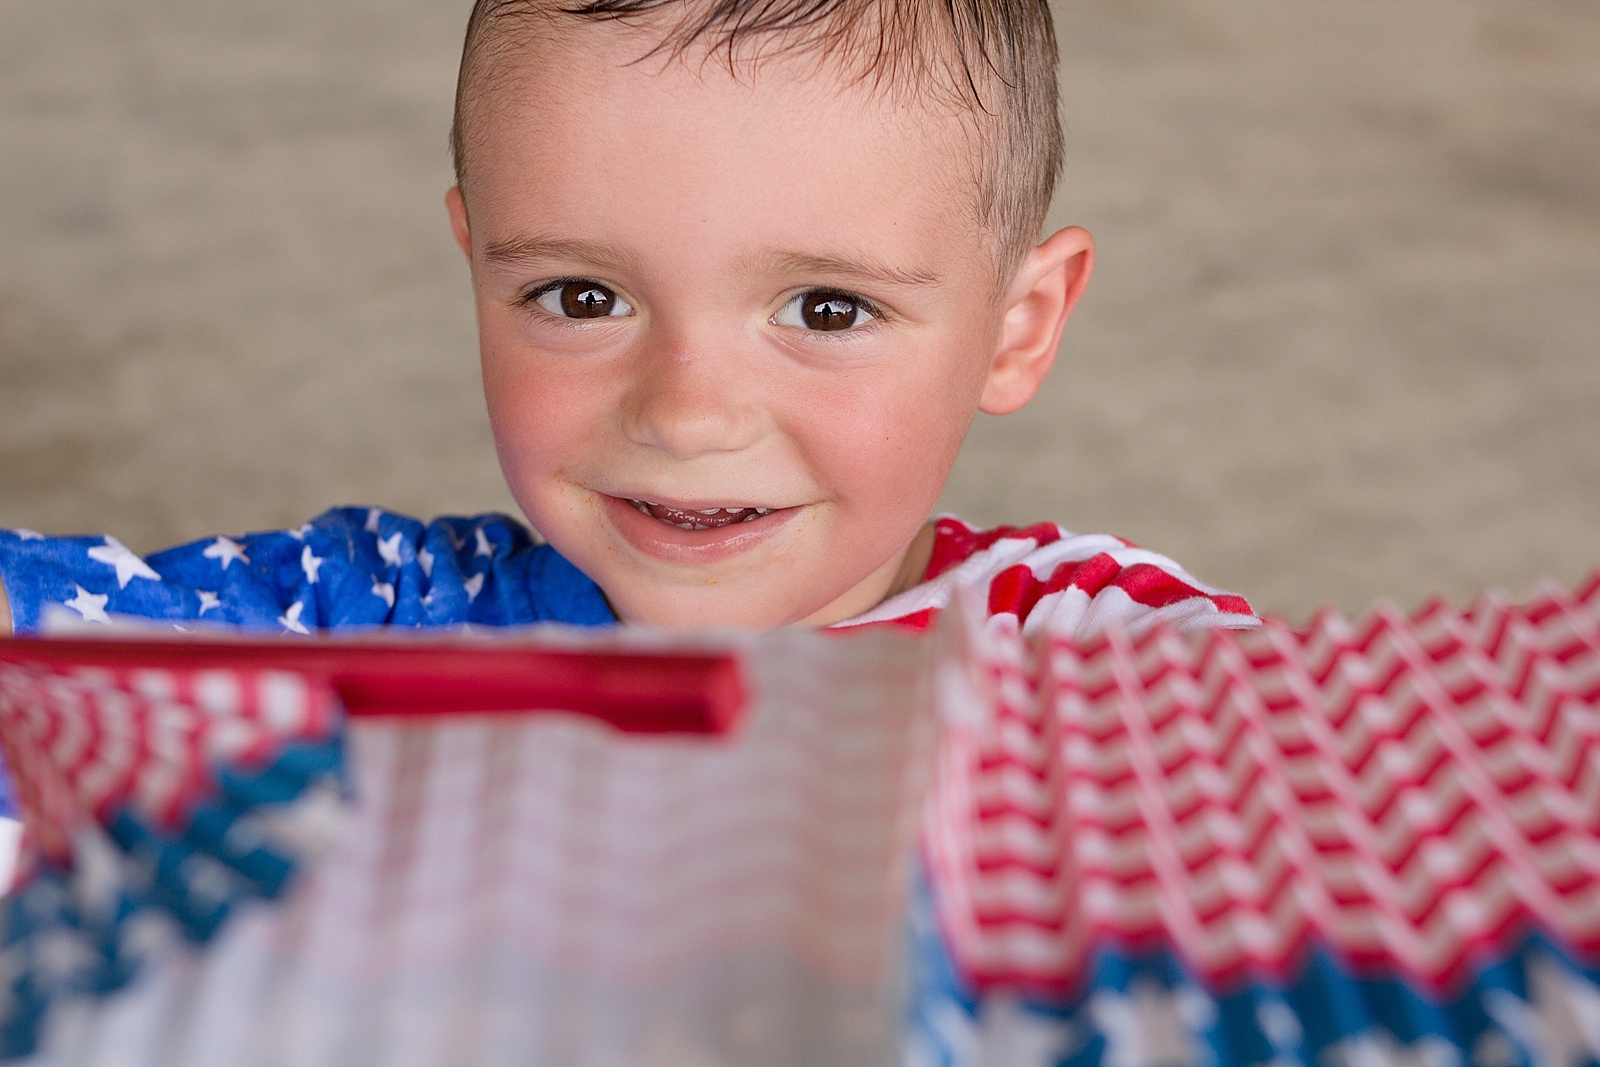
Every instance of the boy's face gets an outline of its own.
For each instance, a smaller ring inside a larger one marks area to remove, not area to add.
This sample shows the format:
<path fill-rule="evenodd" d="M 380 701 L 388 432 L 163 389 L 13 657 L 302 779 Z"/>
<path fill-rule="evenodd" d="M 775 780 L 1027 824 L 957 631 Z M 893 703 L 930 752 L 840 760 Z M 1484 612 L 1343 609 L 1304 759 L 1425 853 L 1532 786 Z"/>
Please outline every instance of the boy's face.
<path fill-rule="evenodd" d="M 936 501 L 970 421 L 985 395 L 1007 320 L 991 243 L 972 223 L 970 147 L 957 117 L 905 104 L 781 59 L 734 78 L 719 64 L 636 59 L 649 45 L 626 26 L 581 24 L 500 64 L 470 126 L 466 206 L 451 192 L 455 228 L 472 262 L 488 409 L 501 463 L 513 494 L 539 532 L 599 584 L 622 619 L 666 626 L 828 624 L 869 609 L 917 573 L 908 552 Z"/>

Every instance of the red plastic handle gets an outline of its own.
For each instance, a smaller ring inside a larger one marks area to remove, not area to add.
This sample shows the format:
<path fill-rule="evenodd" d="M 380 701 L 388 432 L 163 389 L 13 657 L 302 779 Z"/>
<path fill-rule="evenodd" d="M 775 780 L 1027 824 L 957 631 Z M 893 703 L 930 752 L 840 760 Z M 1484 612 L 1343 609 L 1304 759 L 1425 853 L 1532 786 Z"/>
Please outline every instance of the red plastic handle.
<path fill-rule="evenodd" d="M 246 639 L 162 640 L 0 639 L 0 662 L 37 665 L 48 668 L 99 667 L 123 670 L 281 669 L 328 681 L 352 716 L 405 716 L 542 711 L 565 711 L 591 715 L 627 733 L 723 734 L 735 726 L 747 697 L 737 658 L 728 654 L 667 653 L 549 649 L 443 641 L 265 641 Z"/>

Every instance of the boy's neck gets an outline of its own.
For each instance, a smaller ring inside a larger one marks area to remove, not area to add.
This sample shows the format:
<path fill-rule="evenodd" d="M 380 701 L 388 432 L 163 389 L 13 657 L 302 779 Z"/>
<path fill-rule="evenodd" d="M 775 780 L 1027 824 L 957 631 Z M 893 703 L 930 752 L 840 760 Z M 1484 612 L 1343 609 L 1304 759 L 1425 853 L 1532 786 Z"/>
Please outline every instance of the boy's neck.
<path fill-rule="evenodd" d="M 924 524 L 910 544 L 895 579 L 884 600 L 894 597 L 923 582 L 930 564 L 936 535 L 936 526 L 932 520 Z"/>
<path fill-rule="evenodd" d="M 935 524 L 930 521 L 925 523 L 905 549 L 889 574 L 889 580 L 875 597 L 851 605 L 841 613 L 842 603 L 837 601 L 822 612 L 802 620 L 797 625 L 804 627 L 827 627 L 872 610 L 891 598 L 914 587 L 922 582 L 929 566 L 936 533 Z M 871 586 L 857 586 L 857 595 Z"/>

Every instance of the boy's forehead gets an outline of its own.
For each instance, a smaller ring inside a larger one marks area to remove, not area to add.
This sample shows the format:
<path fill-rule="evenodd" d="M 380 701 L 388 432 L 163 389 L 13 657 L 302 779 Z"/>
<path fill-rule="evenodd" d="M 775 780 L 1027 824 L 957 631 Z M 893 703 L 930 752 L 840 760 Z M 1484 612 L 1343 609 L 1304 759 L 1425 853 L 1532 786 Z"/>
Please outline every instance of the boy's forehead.
<path fill-rule="evenodd" d="M 502 54 L 468 132 L 463 190 L 476 247 L 574 247 L 574 239 L 606 255 L 577 257 L 597 269 L 614 260 L 649 266 L 681 280 L 805 274 L 799 263 L 871 264 L 876 279 L 895 274 L 939 279 L 929 292 L 993 290 L 998 266 L 993 236 L 978 223 L 975 160 L 970 133 L 957 114 L 930 102 L 899 99 L 808 56 L 772 56 L 755 65 L 731 67 L 709 56 L 647 56 L 650 40 L 635 28 L 579 23 Z M 848 283 L 862 272 L 820 271 Z"/>
<path fill-rule="evenodd" d="M 648 120 L 654 149 L 677 142 L 687 153 L 709 141 L 743 137 L 752 171 L 769 148 L 797 140 L 814 145 L 818 162 L 870 161 L 861 141 L 872 140 L 881 155 L 912 163 L 920 185 L 957 197 L 960 216 L 969 220 L 975 215 L 977 136 L 966 111 L 925 94 L 904 93 L 859 77 L 848 65 L 819 52 L 799 51 L 730 55 L 701 45 L 674 55 L 659 48 L 661 28 L 617 22 L 541 21 L 509 36 L 486 57 L 488 66 L 476 75 L 477 84 L 465 100 L 463 188 L 470 203 L 478 179 L 489 181 L 510 162 L 524 176 L 528 150 L 558 128 L 572 138 L 580 135 L 591 146 L 606 143 L 615 128 Z M 868 165 L 858 177 L 869 182 L 880 168 Z M 773 176 L 750 173 L 752 182 Z"/>

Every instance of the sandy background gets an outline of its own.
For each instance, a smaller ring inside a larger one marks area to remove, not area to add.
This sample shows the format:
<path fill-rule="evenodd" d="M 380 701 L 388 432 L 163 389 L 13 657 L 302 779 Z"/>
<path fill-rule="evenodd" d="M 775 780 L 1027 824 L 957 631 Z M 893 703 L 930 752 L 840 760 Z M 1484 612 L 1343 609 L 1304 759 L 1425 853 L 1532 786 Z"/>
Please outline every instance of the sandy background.
<path fill-rule="evenodd" d="M 1412 604 L 1434 591 L 1462 597 L 1493 583 L 1521 591 L 1542 574 L 1570 581 L 1600 565 L 1600 9 L 1595 0 L 1061 0 L 1058 7 L 1070 163 L 1053 217 L 1087 225 L 1101 241 L 1101 265 L 1049 388 L 1024 414 L 978 424 L 947 494 L 947 506 L 982 521 L 1058 519 L 1075 528 L 1115 531 L 1182 559 L 1197 574 L 1296 619 L 1323 602 L 1357 610 L 1379 595 Z M 513 508 L 500 483 L 480 408 L 467 277 L 444 224 L 445 135 L 466 1 L 0 0 L 0 525 L 113 533 L 143 550 L 210 533 L 295 524 L 333 502 L 377 503 L 416 514 Z"/>

